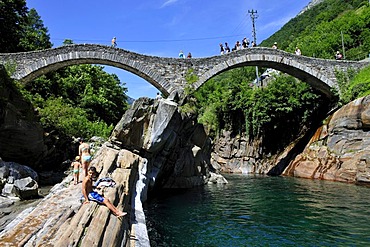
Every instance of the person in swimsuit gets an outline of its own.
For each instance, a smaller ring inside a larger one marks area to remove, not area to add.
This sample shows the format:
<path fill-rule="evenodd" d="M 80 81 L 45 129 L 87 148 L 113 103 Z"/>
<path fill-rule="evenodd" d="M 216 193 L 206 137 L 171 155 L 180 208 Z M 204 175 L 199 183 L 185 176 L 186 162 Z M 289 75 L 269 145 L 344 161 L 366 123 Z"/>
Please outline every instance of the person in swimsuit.
<path fill-rule="evenodd" d="M 90 201 L 94 201 L 100 204 L 102 204 L 106 206 L 111 210 L 114 215 L 120 218 L 121 218 L 127 214 L 127 213 L 120 210 L 115 207 L 110 201 L 110 200 L 104 197 L 95 191 L 93 189 L 93 177 L 97 175 L 96 168 L 92 166 L 88 170 L 87 176 L 84 179 L 82 183 L 82 192 L 85 199 L 84 203 L 82 204 L 86 204 L 90 202 Z"/>
<path fill-rule="evenodd" d="M 85 143 L 83 138 L 79 138 L 80 145 L 79 146 L 79 156 L 81 157 L 81 161 L 84 172 L 84 176 L 87 176 L 88 168 L 91 161 L 92 157 L 90 153 L 90 147 L 88 143 Z"/>
<path fill-rule="evenodd" d="M 80 156 L 76 156 L 75 159 L 76 160 L 72 162 L 71 165 L 73 168 L 74 184 L 75 185 L 79 183 L 79 171 L 81 167 L 81 163 L 79 162 L 80 160 Z"/>

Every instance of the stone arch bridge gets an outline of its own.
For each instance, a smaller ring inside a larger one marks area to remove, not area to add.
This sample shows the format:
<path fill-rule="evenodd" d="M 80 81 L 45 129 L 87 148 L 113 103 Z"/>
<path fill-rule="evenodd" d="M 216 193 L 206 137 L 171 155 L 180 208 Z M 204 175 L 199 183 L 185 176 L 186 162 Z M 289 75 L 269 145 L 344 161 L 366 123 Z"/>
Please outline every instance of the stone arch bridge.
<path fill-rule="evenodd" d="M 112 66 L 126 70 L 148 81 L 166 96 L 174 91 L 184 89 L 186 85 L 186 75 L 191 69 L 197 75 L 198 81 L 191 86 L 196 90 L 211 78 L 218 74 L 233 68 L 245 66 L 257 66 L 275 69 L 291 75 L 309 84 L 330 98 L 332 95 L 331 88 L 338 88 L 335 70 L 344 71 L 351 69 L 357 70 L 369 65 L 369 62 L 346 61 L 329 60 L 300 56 L 275 49 L 259 47 L 250 48 L 232 52 L 227 54 L 210 57 L 185 59 L 160 57 L 144 55 L 113 47 L 91 44 L 82 44 L 78 45 L 68 45 L 55 48 L 37 51 L 18 53 L 0 53 L 0 63 L 13 69 L 12 77 L 26 83 L 42 75 L 66 66 L 81 64 L 99 64 Z"/>

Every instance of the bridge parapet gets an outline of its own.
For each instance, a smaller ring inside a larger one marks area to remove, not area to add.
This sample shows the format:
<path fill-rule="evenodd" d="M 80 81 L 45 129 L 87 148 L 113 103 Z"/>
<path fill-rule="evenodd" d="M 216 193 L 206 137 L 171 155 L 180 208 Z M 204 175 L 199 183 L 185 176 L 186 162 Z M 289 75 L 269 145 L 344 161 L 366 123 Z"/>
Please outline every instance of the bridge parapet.
<path fill-rule="evenodd" d="M 343 61 L 320 59 L 310 57 L 300 56 L 279 50 L 268 48 L 259 47 L 240 50 L 223 55 L 219 55 L 211 57 L 186 59 L 159 57 L 140 54 L 122 49 L 107 46 L 90 44 L 68 45 L 56 48 L 32 52 L 0 54 L 0 63 L 14 64 L 16 68 L 12 77 L 25 83 L 39 76 L 66 66 L 81 64 L 102 64 L 117 67 L 133 73 L 146 80 L 166 95 L 177 89 L 183 89 L 186 85 L 186 76 L 190 69 L 200 79 L 193 85 L 196 90 L 212 77 L 218 74 L 233 68 L 245 66 L 258 66 L 275 69 L 289 74 L 307 82 L 330 97 L 332 87 L 338 88 L 335 70 L 346 71 L 350 68 L 357 70 L 369 65 L 369 62 Z"/>

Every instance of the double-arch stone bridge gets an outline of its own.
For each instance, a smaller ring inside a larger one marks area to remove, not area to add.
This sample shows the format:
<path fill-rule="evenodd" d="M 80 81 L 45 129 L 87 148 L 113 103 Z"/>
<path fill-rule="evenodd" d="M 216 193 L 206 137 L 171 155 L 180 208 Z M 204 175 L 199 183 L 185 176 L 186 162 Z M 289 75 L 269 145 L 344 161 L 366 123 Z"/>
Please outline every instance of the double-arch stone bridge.
<path fill-rule="evenodd" d="M 279 50 L 260 47 L 250 48 L 232 52 L 227 54 L 210 57 L 185 59 L 160 57 L 144 55 L 113 47 L 91 44 L 81 44 L 77 45 L 67 45 L 56 48 L 30 52 L 16 53 L 0 53 L 0 63 L 14 68 L 13 78 L 26 83 L 42 75 L 66 66 L 81 64 L 99 64 L 117 67 L 133 73 L 146 80 L 154 86 L 165 95 L 179 89 L 184 89 L 186 85 L 186 76 L 191 70 L 199 79 L 191 86 L 196 90 L 211 78 L 218 74 L 233 68 L 245 66 L 257 66 L 279 70 L 306 82 L 329 97 L 333 96 L 331 88 L 339 89 L 335 71 L 346 71 L 350 69 L 357 70 L 369 65 L 369 62 L 345 61 L 339 61 L 300 56 Z"/>

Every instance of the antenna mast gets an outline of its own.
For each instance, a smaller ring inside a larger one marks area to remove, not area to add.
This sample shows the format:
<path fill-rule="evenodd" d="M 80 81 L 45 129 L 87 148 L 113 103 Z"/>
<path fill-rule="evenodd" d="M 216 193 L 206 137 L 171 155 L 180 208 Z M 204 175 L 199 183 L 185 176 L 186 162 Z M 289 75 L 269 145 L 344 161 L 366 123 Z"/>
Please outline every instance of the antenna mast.
<path fill-rule="evenodd" d="M 255 25 L 255 19 L 259 18 L 258 17 L 257 12 L 257 10 L 248 10 L 248 14 L 249 13 L 252 20 L 252 34 L 255 47 L 257 44 L 256 30 Z M 256 66 L 256 83 L 257 85 L 260 80 L 258 69 L 258 66 Z M 262 86 L 262 79 L 261 81 L 261 88 Z"/>
<path fill-rule="evenodd" d="M 257 10 L 255 10 L 251 9 L 253 10 L 248 10 L 248 14 L 249 13 L 252 20 L 252 29 L 253 27 L 252 33 L 253 39 L 255 44 L 257 44 L 256 30 L 255 25 L 255 19 L 259 18 L 258 17 L 257 12 Z"/>

